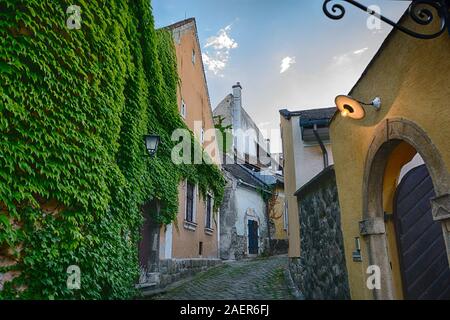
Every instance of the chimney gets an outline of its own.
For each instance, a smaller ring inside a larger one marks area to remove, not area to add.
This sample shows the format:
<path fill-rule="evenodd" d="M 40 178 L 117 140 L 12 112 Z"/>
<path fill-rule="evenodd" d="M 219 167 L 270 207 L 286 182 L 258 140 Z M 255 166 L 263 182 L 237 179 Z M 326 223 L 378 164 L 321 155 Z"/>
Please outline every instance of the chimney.
<path fill-rule="evenodd" d="M 233 91 L 233 98 L 232 117 L 233 121 L 232 122 L 232 129 L 234 133 L 234 146 L 238 152 L 238 153 L 242 152 L 241 147 L 240 149 L 242 142 L 242 137 L 237 137 L 237 133 L 240 132 L 241 126 L 241 120 L 242 98 L 242 88 L 240 82 L 238 82 L 232 87 Z"/>
<path fill-rule="evenodd" d="M 241 127 L 241 118 L 242 98 L 242 87 L 239 81 L 237 84 L 232 87 L 233 91 L 233 128 L 238 129 Z"/>

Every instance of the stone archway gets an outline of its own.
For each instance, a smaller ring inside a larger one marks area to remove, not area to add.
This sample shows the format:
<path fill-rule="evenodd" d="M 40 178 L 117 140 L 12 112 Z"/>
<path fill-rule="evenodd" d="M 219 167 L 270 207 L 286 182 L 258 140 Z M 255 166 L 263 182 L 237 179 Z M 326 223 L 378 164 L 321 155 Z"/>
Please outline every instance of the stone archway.
<path fill-rule="evenodd" d="M 360 223 L 360 234 L 366 238 L 370 265 L 378 265 L 381 270 L 381 290 L 374 290 L 374 299 L 393 299 L 393 284 L 387 249 L 387 243 L 384 219 L 383 200 L 383 183 L 384 171 L 391 152 L 403 141 L 414 147 L 424 160 L 432 179 L 436 197 L 432 199 L 433 215 L 434 220 L 441 221 L 444 237 L 446 244 L 448 260 L 450 261 L 450 175 L 438 150 L 426 133 L 416 124 L 408 120 L 400 118 L 387 119 L 377 127 L 366 157 L 363 186 L 363 219 Z"/>

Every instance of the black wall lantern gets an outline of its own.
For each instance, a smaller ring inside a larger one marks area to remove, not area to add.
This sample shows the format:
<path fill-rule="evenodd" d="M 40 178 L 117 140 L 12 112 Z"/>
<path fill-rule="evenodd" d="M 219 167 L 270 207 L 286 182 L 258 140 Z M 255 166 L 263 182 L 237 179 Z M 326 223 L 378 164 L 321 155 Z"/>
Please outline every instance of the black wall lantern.
<path fill-rule="evenodd" d="M 439 17 L 440 25 L 439 30 L 428 34 L 416 32 L 398 24 L 374 11 L 354 0 L 325 0 L 323 6 L 323 11 L 328 17 L 334 20 L 338 20 L 344 17 L 346 11 L 343 5 L 338 3 L 329 6 L 329 3 L 335 1 L 342 1 L 350 4 L 376 17 L 382 21 L 403 32 L 413 37 L 421 39 L 433 39 L 438 37 L 447 30 L 450 36 L 450 0 L 412 0 L 412 1 L 408 9 L 408 13 L 415 23 L 423 26 L 430 25 L 435 18 L 432 8 L 434 9 Z"/>
<path fill-rule="evenodd" d="M 152 157 L 156 154 L 160 141 L 160 136 L 156 135 L 144 135 L 144 139 L 146 148 L 150 156 Z"/>

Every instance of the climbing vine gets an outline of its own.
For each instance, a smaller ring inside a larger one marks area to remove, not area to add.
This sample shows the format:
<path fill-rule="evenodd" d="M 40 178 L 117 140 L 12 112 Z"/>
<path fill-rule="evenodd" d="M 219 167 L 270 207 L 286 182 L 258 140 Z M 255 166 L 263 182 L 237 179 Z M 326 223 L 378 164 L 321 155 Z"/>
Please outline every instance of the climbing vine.
<path fill-rule="evenodd" d="M 284 212 L 282 211 L 277 215 L 275 208 L 279 200 L 279 193 L 273 191 L 271 196 L 268 200 L 268 205 L 269 215 L 270 219 L 277 220 L 283 217 Z"/>
<path fill-rule="evenodd" d="M 81 17 L 80 28 L 67 29 L 67 10 L 73 1 L 0 0 L 0 132 L 0 274 L 5 281 L 0 282 L 0 298 L 45 299 L 120 299 L 135 296 L 134 284 L 138 277 L 137 245 L 142 223 L 141 205 L 152 199 L 160 200 L 162 210 L 155 217 L 160 223 L 171 223 L 178 210 L 178 184 L 184 178 L 198 184 L 203 194 L 209 191 L 214 193 L 216 205 L 220 205 L 223 195 L 224 181 L 220 169 L 214 165 L 174 165 L 169 157 L 174 143 L 170 138 L 173 130 L 186 127 L 178 113 L 176 91 L 179 83 L 173 41 L 169 32 L 155 29 L 149 0 L 77 0 Z M 147 132 L 161 135 L 162 142 L 156 158 L 146 157 L 142 137 Z M 77 265 L 81 271 L 81 285 L 77 291 L 67 286 L 67 267 Z"/>

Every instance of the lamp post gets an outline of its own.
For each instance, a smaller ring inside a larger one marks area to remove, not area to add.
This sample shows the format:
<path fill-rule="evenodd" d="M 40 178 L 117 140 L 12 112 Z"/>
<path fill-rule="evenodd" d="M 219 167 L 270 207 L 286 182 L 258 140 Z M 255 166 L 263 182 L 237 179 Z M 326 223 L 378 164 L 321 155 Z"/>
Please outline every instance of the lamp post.
<path fill-rule="evenodd" d="M 416 38 L 423 39 L 433 39 L 438 37 L 447 30 L 450 36 L 450 0 L 412 0 L 407 12 L 416 24 L 424 26 L 429 25 L 434 21 L 435 16 L 432 10 L 436 11 L 439 19 L 440 25 L 439 29 L 433 33 L 420 33 L 407 28 L 383 16 L 377 12 L 361 4 L 357 1 L 351 0 L 340 0 L 340 1 L 348 3 L 362 10 L 388 24 L 404 33 Z M 323 4 L 323 10 L 326 16 L 334 20 L 339 20 L 343 18 L 346 12 L 346 11 L 343 5 L 339 3 L 334 3 L 330 8 L 329 3 L 337 0 L 325 0 Z"/>
<path fill-rule="evenodd" d="M 151 157 L 152 157 L 156 154 L 160 141 L 160 136 L 152 134 L 148 135 L 144 135 L 144 140 L 147 151 L 150 156 Z"/>

